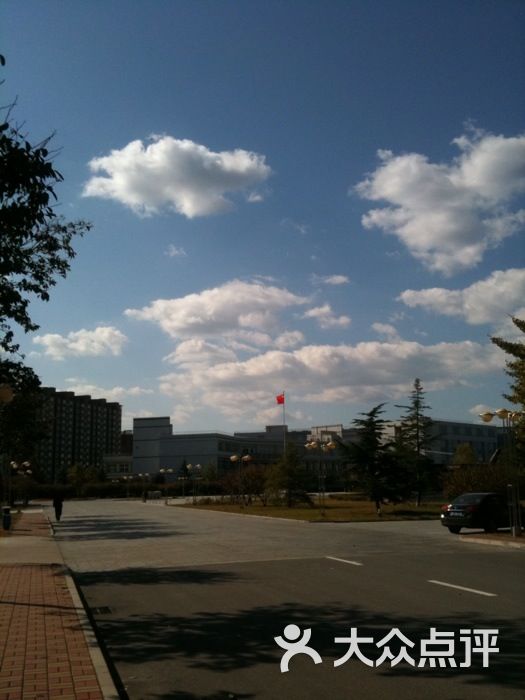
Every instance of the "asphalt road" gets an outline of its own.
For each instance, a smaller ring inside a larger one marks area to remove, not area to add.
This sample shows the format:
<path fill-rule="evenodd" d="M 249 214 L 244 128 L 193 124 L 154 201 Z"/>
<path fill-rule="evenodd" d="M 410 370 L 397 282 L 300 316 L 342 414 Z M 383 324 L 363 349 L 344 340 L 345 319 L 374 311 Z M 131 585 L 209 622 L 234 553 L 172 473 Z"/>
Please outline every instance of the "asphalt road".
<path fill-rule="evenodd" d="M 522 700 L 525 696 L 525 599 L 524 594 L 525 551 L 460 542 L 436 521 L 357 524 L 313 524 L 215 513 L 132 501 L 68 502 L 56 534 L 65 560 L 74 573 L 129 700 L 221 700 L 227 698 L 274 700 L 317 700 L 321 698 L 369 700 L 385 697 L 391 700 Z M 290 657 L 288 673 L 280 671 L 284 651 L 273 638 L 302 634 L 310 629 L 309 652 Z M 497 629 L 496 650 L 483 654 L 474 633 L 476 629 Z M 368 640 L 357 645 L 364 658 L 343 659 L 350 646 L 335 638 L 349 638 L 354 627 L 354 635 Z M 372 666 L 387 647 L 395 658 L 403 645 L 414 663 L 395 663 L 387 656 L 381 664 Z M 426 659 L 425 666 L 418 666 L 425 650 L 452 650 L 452 655 Z M 449 635 L 430 645 L 431 628 Z M 394 628 L 404 639 L 384 640 Z M 469 663 L 465 654 L 469 643 L 475 650 Z"/>

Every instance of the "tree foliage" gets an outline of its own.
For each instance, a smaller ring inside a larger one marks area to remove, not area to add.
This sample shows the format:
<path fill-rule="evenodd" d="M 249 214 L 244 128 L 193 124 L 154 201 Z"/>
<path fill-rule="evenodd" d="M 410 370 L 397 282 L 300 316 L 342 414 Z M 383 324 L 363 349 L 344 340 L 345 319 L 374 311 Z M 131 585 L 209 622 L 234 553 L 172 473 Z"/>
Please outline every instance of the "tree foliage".
<path fill-rule="evenodd" d="M 49 300 L 50 289 L 56 284 L 58 277 L 65 277 L 75 254 L 72 244 L 74 236 L 82 236 L 91 226 L 84 221 L 69 222 L 57 214 L 53 206 L 56 201 L 55 186 L 63 180 L 62 175 L 53 165 L 48 147 L 51 136 L 35 146 L 31 144 L 18 126 L 11 122 L 11 110 L 9 110 L 6 121 L 0 125 L 0 346 L 3 381 L 5 376 L 17 390 L 25 382 L 35 382 L 35 375 L 20 362 L 5 356 L 19 354 L 19 344 L 15 341 L 13 324 L 20 326 L 24 332 L 33 332 L 39 327 L 30 316 L 29 307 L 31 299 Z"/>
<path fill-rule="evenodd" d="M 307 502 L 312 506 L 312 502 L 306 491 L 308 476 L 296 446 L 292 443 L 287 444 L 285 453 L 281 459 L 268 470 L 266 480 L 266 487 L 269 493 L 275 495 L 284 494 L 287 506 L 291 507 L 297 502 Z"/>
<path fill-rule="evenodd" d="M 517 407 L 517 413 L 521 412 L 521 420 L 517 420 L 514 424 L 513 430 L 517 455 L 523 461 L 525 454 L 525 342 L 511 341 L 495 336 L 490 340 L 506 353 L 510 357 L 506 362 L 506 373 L 511 379 L 510 392 L 503 395 L 506 399 Z M 512 317 L 512 321 L 518 330 L 525 334 L 525 320 L 516 317 Z"/>
<path fill-rule="evenodd" d="M 357 429 L 357 440 L 349 444 L 339 443 L 340 449 L 345 458 L 350 462 L 357 481 L 357 486 L 365 492 L 370 499 L 375 502 L 379 514 L 381 510 L 381 503 L 387 500 L 396 502 L 403 500 L 408 496 L 409 488 L 406 471 L 396 457 L 392 442 L 386 439 L 385 434 L 387 421 L 382 418 L 384 404 L 381 403 L 366 413 L 361 413 L 362 418 L 357 418 L 353 422 Z"/>
<path fill-rule="evenodd" d="M 451 465 L 457 466 L 474 465 L 478 462 L 478 458 L 474 449 L 470 443 L 460 443 L 457 447 L 451 461 Z"/>
<path fill-rule="evenodd" d="M 463 466 L 449 471 L 444 480 L 444 492 L 448 498 L 452 499 L 463 493 L 472 492 L 497 492 L 505 496 L 508 483 L 520 483 L 521 489 L 525 488 L 525 480 L 521 476 L 521 484 L 516 469 L 508 465 L 497 463 L 486 465 Z"/>
<path fill-rule="evenodd" d="M 401 422 L 397 437 L 397 446 L 399 454 L 412 474 L 414 490 L 416 491 L 417 505 L 420 504 L 423 491 L 428 487 L 433 463 L 425 453 L 431 447 L 433 439 L 431 432 L 432 421 L 424 412 L 430 408 L 425 402 L 424 390 L 420 379 L 416 377 L 410 397 L 408 406 L 397 406 L 406 410 L 405 415 L 401 418 Z"/>

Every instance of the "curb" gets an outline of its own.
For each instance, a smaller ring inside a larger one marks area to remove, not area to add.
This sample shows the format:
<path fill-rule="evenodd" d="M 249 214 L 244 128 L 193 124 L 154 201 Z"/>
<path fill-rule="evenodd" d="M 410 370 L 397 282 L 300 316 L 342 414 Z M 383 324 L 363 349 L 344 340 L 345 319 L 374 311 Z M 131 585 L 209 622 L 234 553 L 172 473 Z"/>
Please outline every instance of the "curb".
<path fill-rule="evenodd" d="M 96 636 L 73 578 L 68 569 L 64 569 L 64 574 L 69 591 L 73 600 L 80 626 L 84 634 L 89 651 L 91 659 L 104 700 L 119 700 L 120 696 L 116 688 L 102 652 L 100 649 Z"/>
<path fill-rule="evenodd" d="M 101 650 L 82 597 L 79 592 L 71 572 L 67 566 L 63 563 L 63 573 L 77 616 L 80 628 L 84 635 L 89 652 L 91 660 L 104 700 L 119 700 L 120 696 L 117 690 L 105 659 Z M 55 529 L 52 521 L 48 513 L 43 512 L 48 521 L 51 535 L 54 539 L 55 533 Z M 59 544 L 55 541 L 57 548 L 59 548 Z"/>
<path fill-rule="evenodd" d="M 464 542 L 469 542 L 477 544 L 481 544 L 485 545 L 503 547 L 515 549 L 525 549 L 525 541 L 519 542 L 511 540 L 499 540 L 473 536 L 469 535 L 459 535 L 459 539 Z"/>

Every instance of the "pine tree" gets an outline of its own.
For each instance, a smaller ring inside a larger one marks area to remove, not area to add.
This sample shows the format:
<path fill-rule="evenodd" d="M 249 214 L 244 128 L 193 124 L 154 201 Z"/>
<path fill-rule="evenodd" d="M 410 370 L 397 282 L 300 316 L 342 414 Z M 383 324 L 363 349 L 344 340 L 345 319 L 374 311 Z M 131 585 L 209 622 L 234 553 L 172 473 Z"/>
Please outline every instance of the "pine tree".
<path fill-rule="evenodd" d="M 510 393 L 504 393 L 503 397 L 516 406 L 515 419 L 513 422 L 513 429 L 514 445 L 517 455 L 523 458 L 525 455 L 525 342 L 513 341 L 506 340 L 500 337 L 494 336 L 490 340 L 512 358 L 506 361 L 506 374 L 511 378 Z M 516 317 L 512 317 L 513 324 L 523 333 L 525 333 L 525 320 Z"/>
<path fill-rule="evenodd" d="M 405 406 L 401 405 L 397 407 L 406 409 L 407 413 L 402 417 L 398 437 L 398 445 L 401 445 L 408 467 L 412 472 L 414 488 L 416 492 L 416 505 L 420 505 L 423 491 L 428 484 L 432 462 L 425 454 L 432 442 L 431 429 L 432 421 L 424 412 L 431 407 L 425 403 L 423 386 L 420 379 L 416 377 L 410 397 L 410 403 Z"/>
<path fill-rule="evenodd" d="M 392 449 L 392 444 L 385 439 L 386 422 L 381 416 L 384 404 L 379 404 L 368 412 L 359 414 L 364 418 L 357 418 L 353 422 L 357 429 L 357 439 L 355 443 L 347 444 L 340 443 L 339 448 L 351 464 L 357 478 L 359 486 L 375 504 L 377 513 L 381 515 L 381 502 L 386 499 L 396 501 L 403 500 L 405 493 L 405 485 Z"/>

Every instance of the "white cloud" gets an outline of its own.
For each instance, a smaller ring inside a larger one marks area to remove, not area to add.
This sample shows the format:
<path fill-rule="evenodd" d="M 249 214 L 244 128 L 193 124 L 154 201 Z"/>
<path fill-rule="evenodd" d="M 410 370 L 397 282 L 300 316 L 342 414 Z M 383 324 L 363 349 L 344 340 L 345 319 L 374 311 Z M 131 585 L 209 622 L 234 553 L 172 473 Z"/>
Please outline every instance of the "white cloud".
<path fill-rule="evenodd" d="M 140 387 L 139 386 L 127 387 L 116 386 L 111 388 L 106 388 L 95 385 L 77 378 L 66 379 L 67 387 L 67 391 L 72 391 L 78 395 L 89 395 L 93 398 L 103 398 L 109 401 L 115 401 L 119 402 L 127 398 L 154 394 L 153 390 Z"/>
<path fill-rule="evenodd" d="M 168 257 L 187 257 L 187 254 L 184 248 L 180 247 L 176 247 L 175 245 L 171 244 L 169 244 L 168 248 L 165 253 Z"/>
<path fill-rule="evenodd" d="M 192 365 L 160 377 L 160 392 L 190 405 L 211 407 L 229 418 L 244 418 L 276 415 L 275 396 L 285 386 L 290 410 L 305 402 L 320 403 L 377 402 L 405 397 L 412 389 L 414 376 L 422 377 L 427 392 L 466 384 L 469 378 L 501 370 L 505 360 L 492 344 L 483 345 L 469 341 L 428 345 L 398 339 L 394 342 L 368 342 L 355 345 L 309 345 L 288 351 L 270 350 L 243 361 L 220 362 L 212 365 Z"/>
<path fill-rule="evenodd" d="M 391 151 L 379 151 L 380 166 L 354 188 L 361 197 L 373 201 L 386 202 L 387 206 L 368 211 L 361 220 L 366 229 L 376 227 L 395 235 L 404 243 L 412 255 L 430 269 L 449 275 L 478 264 L 487 250 L 498 245 L 525 225 L 525 209 L 511 210 L 510 205 L 512 198 L 525 192 L 525 136 L 512 137 L 496 136 L 479 132 L 453 140 L 462 153 L 451 164 L 431 163 L 426 156 L 415 153 L 396 156 Z"/>
<path fill-rule="evenodd" d="M 155 322 L 171 337 L 178 340 L 190 337 L 206 337 L 232 335 L 246 338 L 247 331 L 267 331 L 276 325 L 276 314 L 286 308 L 305 304 L 309 299 L 294 294 L 285 289 L 259 283 L 232 280 L 219 287 L 174 299 L 160 299 L 141 309 L 129 309 L 124 312 L 128 317 Z M 255 340 L 252 333 L 250 340 Z"/>
<path fill-rule="evenodd" d="M 44 354 L 54 360 L 62 360 L 68 357 L 120 355 L 127 340 L 126 336 L 117 329 L 110 326 L 100 326 L 91 331 L 83 329 L 64 335 L 50 333 L 33 337 L 33 343 L 44 346 Z"/>
<path fill-rule="evenodd" d="M 376 322 L 372 324 L 372 329 L 377 333 L 386 337 L 386 339 L 392 342 L 400 340 L 399 334 L 396 329 L 393 325 Z"/>
<path fill-rule="evenodd" d="M 329 304 L 325 304 L 322 306 L 310 309 L 303 314 L 302 318 L 307 319 L 314 319 L 319 323 L 320 328 L 325 329 L 347 327 L 351 322 L 350 317 L 344 315 L 340 316 L 335 316 Z"/>
<path fill-rule="evenodd" d="M 323 276 L 315 274 L 312 277 L 312 282 L 315 284 L 323 284 L 333 286 L 348 284 L 350 280 L 347 275 L 337 274 L 327 276 Z"/>
<path fill-rule="evenodd" d="M 187 139 L 179 140 L 167 135 L 150 137 L 152 141 L 148 146 L 139 140 L 133 141 L 120 150 L 114 149 L 108 155 L 92 159 L 88 164 L 92 172 L 106 174 L 93 176 L 85 185 L 83 195 L 115 200 L 129 207 L 136 213 L 142 215 L 156 214 L 167 208 L 189 218 L 220 213 L 230 209 L 232 204 L 225 194 L 247 189 L 264 181 L 270 176 L 271 170 L 262 155 L 239 149 L 231 151 L 213 152 L 206 147 Z"/>
<path fill-rule="evenodd" d="M 178 345 L 175 351 L 163 359 L 170 363 L 179 365 L 183 367 L 198 364 L 212 365 L 221 362 L 235 361 L 237 359 L 235 354 L 232 350 L 206 341 L 198 338 L 194 338 L 182 342 Z"/>
<path fill-rule="evenodd" d="M 525 268 L 500 271 L 495 271 L 487 278 L 479 281 L 462 290 L 452 290 L 444 288 L 431 288 L 420 290 L 404 290 L 397 299 L 412 308 L 419 307 L 442 315 L 462 318 L 470 324 L 481 324 L 497 322 L 502 323 L 506 316 L 515 314 L 525 300 Z"/>
<path fill-rule="evenodd" d="M 282 350 L 294 347 L 304 342 L 304 336 L 302 332 L 298 331 L 288 331 L 283 333 L 276 338 L 274 342 L 276 348 Z"/>

